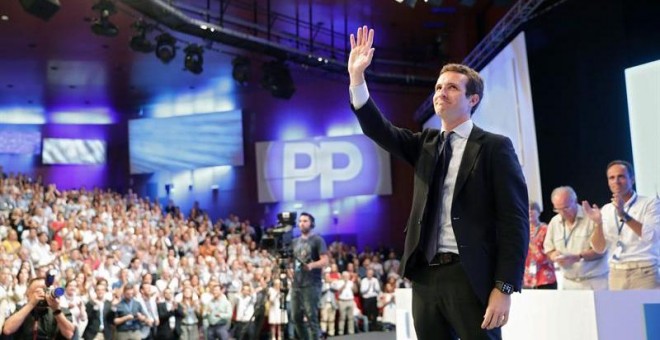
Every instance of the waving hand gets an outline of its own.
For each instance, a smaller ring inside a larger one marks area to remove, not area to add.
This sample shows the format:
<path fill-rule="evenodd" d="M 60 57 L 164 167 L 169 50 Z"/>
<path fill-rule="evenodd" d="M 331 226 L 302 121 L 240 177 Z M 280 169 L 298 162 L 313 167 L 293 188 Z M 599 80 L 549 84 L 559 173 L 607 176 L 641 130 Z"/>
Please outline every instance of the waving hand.
<path fill-rule="evenodd" d="M 369 29 L 366 25 L 357 29 L 357 35 L 350 34 L 351 51 L 348 62 L 348 71 L 350 78 L 350 86 L 361 85 L 364 81 L 364 72 L 371 62 L 374 54 L 373 42 L 374 34 L 374 29 Z"/>

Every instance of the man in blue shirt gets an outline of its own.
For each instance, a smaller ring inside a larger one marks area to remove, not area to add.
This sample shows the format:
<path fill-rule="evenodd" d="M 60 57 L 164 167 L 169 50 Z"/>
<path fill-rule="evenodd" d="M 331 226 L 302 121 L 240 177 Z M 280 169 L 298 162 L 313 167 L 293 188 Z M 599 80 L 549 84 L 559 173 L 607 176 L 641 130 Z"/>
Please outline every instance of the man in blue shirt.
<path fill-rule="evenodd" d="M 135 292 L 133 284 L 127 283 L 124 287 L 123 291 L 124 297 L 116 307 L 114 322 L 116 326 L 116 340 L 140 340 L 142 339 L 140 331 L 142 324 L 146 322 L 147 318 L 143 309 L 140 303 L 134 299 Z"/>

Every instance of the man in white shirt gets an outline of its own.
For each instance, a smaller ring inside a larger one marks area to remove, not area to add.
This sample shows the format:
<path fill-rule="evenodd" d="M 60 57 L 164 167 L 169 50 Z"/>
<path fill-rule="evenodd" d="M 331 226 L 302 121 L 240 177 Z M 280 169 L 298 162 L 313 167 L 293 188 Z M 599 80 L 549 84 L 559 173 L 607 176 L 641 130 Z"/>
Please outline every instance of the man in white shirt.
<path fill-rule="evenodd" d="M 252 318 L 254 314 L 255 303 L 256 298 L 252 292 L 252 286 L 248 283 L 243 283 L 240 294 L 237 299 L 236 306 L 235 338 L 240 339 L 251 339 L 254 331 L 252 324 Z"/>
<path fill-rule="evenodd" d="M 569 186 L 564 186 L 554 189 L 551 195 L 551 200 L 554 210 L 557 214 L 550 221 L 544 244 L 544 251 L 562 270 L 564 277 L 563 289 L 570 290 L 607 290 L 607 280 L 608 270 L 607 261 L 603 254 L 596 252 L 590 245 L 591 236 L 595 228 L 594 224 L 584 213 L 582 207 L 578 205 L 576 192 Z"/>
<path fill-rule="evenodd" d="M 140 331 L 143 340 L 146 339 L 154 339 L 155 331 L 159 321 L 156 303 L 151 284 L 144 283 L 140 285 L 140 294 L 134 299 L 141 304 L 142 308 L 145 312 L 146 320 L 142 323 Z"/>
<path fill-rule="evenodd" d="M 366 277 L 363 278 L 360 283 L 360 294 L 361 292 L 363 310 L 368 319 L 370 324 L 375 325 L 378 315 L 377 297 L 381 291 L 380 283 L 378 279 L 374 275 L 374 269 L 368 269 L 367 272 Z"/>
<path fill-rule="evenodd" d="M 337 302 L 339 311 L 338 330 L 338 335 L 342 335 L 345 334 L 345 325 L 347 322 L 347 334 L 354 334 L 354 320 L 353 316 L 354 312 L 354 295 L 357 291 L 357 288 L 351 279 L 351 274 L 347 271 L 342 272 L 342 278 L 333 282 L 332 285 L 333 289 L 337 291 L 338 297 Z"/>
<path fill-rule="evenodd" d="M 611 253 L 609 281 L 609 288 L 613 290 L 636 289 L 657 289 L 659 285 L 658 266 L 660 254 L 660 199 L 638 195 L 633 189 L 634 181 L 634 171 L 632 165 L 628 161 L 616 160 L 609 163 L 606 170 L 607 179 L 612 196 L 611 202 L 599 209 L 597 205 L 590 205 L 587 200 L 582 203 L 586 213 L 597 226 L 591 240 L 594 250 L 603 253 L 609 249 Z"/>

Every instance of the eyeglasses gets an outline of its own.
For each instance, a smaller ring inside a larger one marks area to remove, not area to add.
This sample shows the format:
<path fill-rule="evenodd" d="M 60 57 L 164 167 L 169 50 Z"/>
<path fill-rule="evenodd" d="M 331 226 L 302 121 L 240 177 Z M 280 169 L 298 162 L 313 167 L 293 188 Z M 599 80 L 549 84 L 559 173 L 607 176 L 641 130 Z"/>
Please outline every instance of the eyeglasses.
<path fill-rule="evenodd" d="M 571 206 L 567 206 L 567 207 L 558 208 L 554 208 L 553 211 L 553 212 L 558 213 L 564 211 L 570 210 L 572 208 Z"/>

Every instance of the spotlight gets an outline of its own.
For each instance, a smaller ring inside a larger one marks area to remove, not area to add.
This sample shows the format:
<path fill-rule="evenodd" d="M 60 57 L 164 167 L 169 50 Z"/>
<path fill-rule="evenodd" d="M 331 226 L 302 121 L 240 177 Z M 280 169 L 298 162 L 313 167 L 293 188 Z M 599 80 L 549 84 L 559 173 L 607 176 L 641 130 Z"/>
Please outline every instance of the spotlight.
<path fill-rule="evenodd" d="M 198 74 L 202 73 L 203 69 L 203 49 L 200 45 L 192 44 L 186 47 L 184 51 L 186 55 L 185 56 L 184 65 L 185 69 L 189 71 L 194 74 Z"/>
<path fill-rule="evenodd" d="M 170 62 L 175 57 L 176 51 L 176 40 L 170 34 L 166 33 L 161 33 L 156 39 L 156 49 L 155 51 L 157 58 L 166 64 Z"/>
<path fill-rule="evenodd" d="M 60 4 L 59 0 L 19 0 L 24 10 L 33 15 L 40 18 L 45 21 L 49 20 L 60 8 Z"/>
<path fill-rule="evenodd" d="M 263 74 L 261 81 L 261 86 L 270 91 L 273 96 L 277 98 L 290 99 L 295 91 L 295 88 L 288 68 L 282 61 L 273 61 L 263 64 L 262 69 Z"/>
<path fill-rule="evenodd" d="M 404 0 L 405 4 L 411 8 L 414 8 L 416 4 L 417 0 Z"/>
<path fill-rule="evenodd" d="M 138 32 L 130 39 L 130 47 L 135 51 L 145 53 L 150 53 L 154 51 L 155 47 L 153 43 L 146 38 L 146 34 L 154 28 L 147 23 L 140 19 L 130 26 Z"/>
<path fill-rule="evenodd" d="M 99 12 L 100 17 L 93 22 L 91 28 L 94 34 L 109 37 L 114 37 L 118 35 L 118 29 L 116 25 L 109 21 L 109 17 L 117 11 L 113 2 L 108 0 L 101 0 L 93 6 L 92 9 Z"/>
<path fill-rule="evenodd" d="M 251 71 L 250 66 L 250 61 L 248 58 L 241 56 L 236 56 L 232 61 L 232 65 L 233 67 L 232 72 L 232 76 L 235 81 L 242 86 L 246 86 L 249 80 Z"/>

